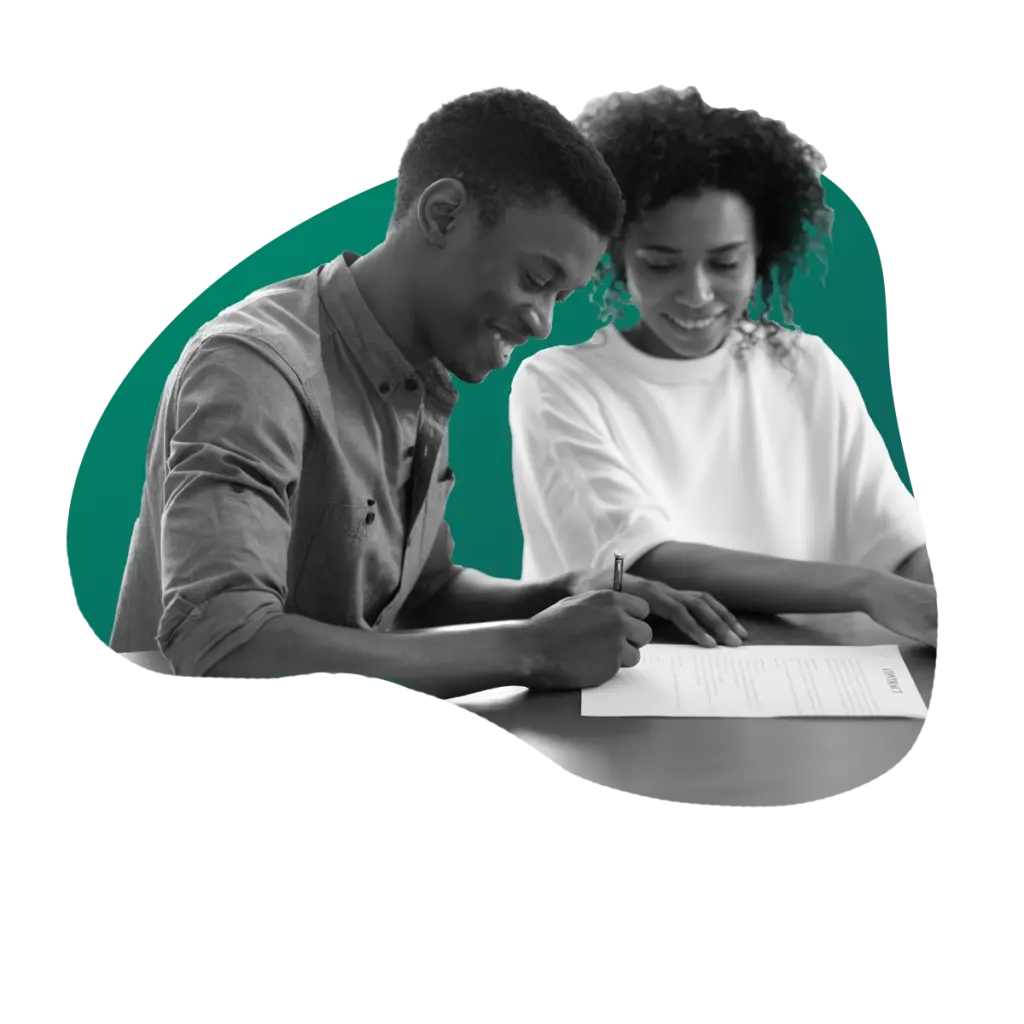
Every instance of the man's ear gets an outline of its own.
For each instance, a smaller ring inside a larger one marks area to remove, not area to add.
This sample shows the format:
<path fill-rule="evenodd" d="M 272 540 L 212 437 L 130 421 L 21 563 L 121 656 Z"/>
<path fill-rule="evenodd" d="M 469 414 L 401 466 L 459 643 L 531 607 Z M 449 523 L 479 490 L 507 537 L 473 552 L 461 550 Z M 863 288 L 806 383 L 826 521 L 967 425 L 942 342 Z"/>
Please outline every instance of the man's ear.
<path fill-rule="evenodd" d="M 417 206 L 417 220 L 420 228 L 429 244 L 440 247 L 444 246 L 461 218 L 465 216 L 469 203 L 468 196 L 462 183 L 455 178 L 443 178 L 429 185 L 420 196 Z"/>

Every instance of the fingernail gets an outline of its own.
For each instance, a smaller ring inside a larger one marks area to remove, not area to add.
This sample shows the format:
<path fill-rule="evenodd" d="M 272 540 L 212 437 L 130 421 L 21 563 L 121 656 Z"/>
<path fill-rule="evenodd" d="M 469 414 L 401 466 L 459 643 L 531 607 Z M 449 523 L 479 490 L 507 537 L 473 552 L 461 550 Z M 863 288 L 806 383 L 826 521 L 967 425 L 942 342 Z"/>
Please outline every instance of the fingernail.
<path fill-rule="evenodd" d="M 735 633 L 730 634 L 726 642 L 730 646 L 736 647 L 742 645 L 742 640 Z"/>

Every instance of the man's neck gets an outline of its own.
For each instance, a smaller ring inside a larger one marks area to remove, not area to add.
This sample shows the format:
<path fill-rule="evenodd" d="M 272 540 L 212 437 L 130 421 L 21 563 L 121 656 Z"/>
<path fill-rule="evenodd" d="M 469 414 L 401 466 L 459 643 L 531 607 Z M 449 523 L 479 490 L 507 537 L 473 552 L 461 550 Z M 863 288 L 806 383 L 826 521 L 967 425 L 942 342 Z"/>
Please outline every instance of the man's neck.
<path fill-rule="evenodd" d="M 407 261 L 396 239 L 391 236 L 352 264 L 350 271 L 363 300 L 378 323 L 413 367 L 420 367 L 432 357 L 417 329 L 412 307 L 412 284 L 406 271 Z"/>

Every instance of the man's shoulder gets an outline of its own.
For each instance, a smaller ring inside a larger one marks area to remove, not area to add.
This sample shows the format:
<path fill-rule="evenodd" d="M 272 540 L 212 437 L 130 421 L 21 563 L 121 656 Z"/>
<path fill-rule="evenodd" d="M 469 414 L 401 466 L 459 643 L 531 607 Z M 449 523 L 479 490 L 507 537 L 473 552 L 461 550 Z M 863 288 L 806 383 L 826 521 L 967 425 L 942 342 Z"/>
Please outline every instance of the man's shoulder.
<path fill-rule="evenodd" d="M 193 350 L 199 350 L 213 338 L 235 338 L 263 351 L 272 362 L 280 362 L 304 384 L 323 370 L 320 330 L 320 303 L 317 270 L 308 273 L 265 286 L 225 309 L 201 327 L 190 343 Z"/>

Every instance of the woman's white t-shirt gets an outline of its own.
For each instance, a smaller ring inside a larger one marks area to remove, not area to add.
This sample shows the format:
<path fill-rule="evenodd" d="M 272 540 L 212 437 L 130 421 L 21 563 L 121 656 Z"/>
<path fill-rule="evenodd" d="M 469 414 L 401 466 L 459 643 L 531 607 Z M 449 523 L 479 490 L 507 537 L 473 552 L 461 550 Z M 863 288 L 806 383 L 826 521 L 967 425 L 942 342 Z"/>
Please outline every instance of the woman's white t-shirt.
<path fill-rule="evenodd" d="M 544 349 L 523 362 L 513 381 L 510 403 L 514 484 L 524 538 L 523 579 L 534 580 L 582 568 L 611 568 L 615 551 L 624 554 L 627 568 L 647 551 L 667 541 L 697 543 L 779 557 L 892 569 L 925 541 L 918 506 L 900 479 L 849 370 L 819 337 L 787 334 L 790 356 L 781 361 L 762 338 L 743 351 L 733 338 L 709 357 L 690 360 L 657 359 L 634 348 L 611 326 L 581 345 Z"/>

